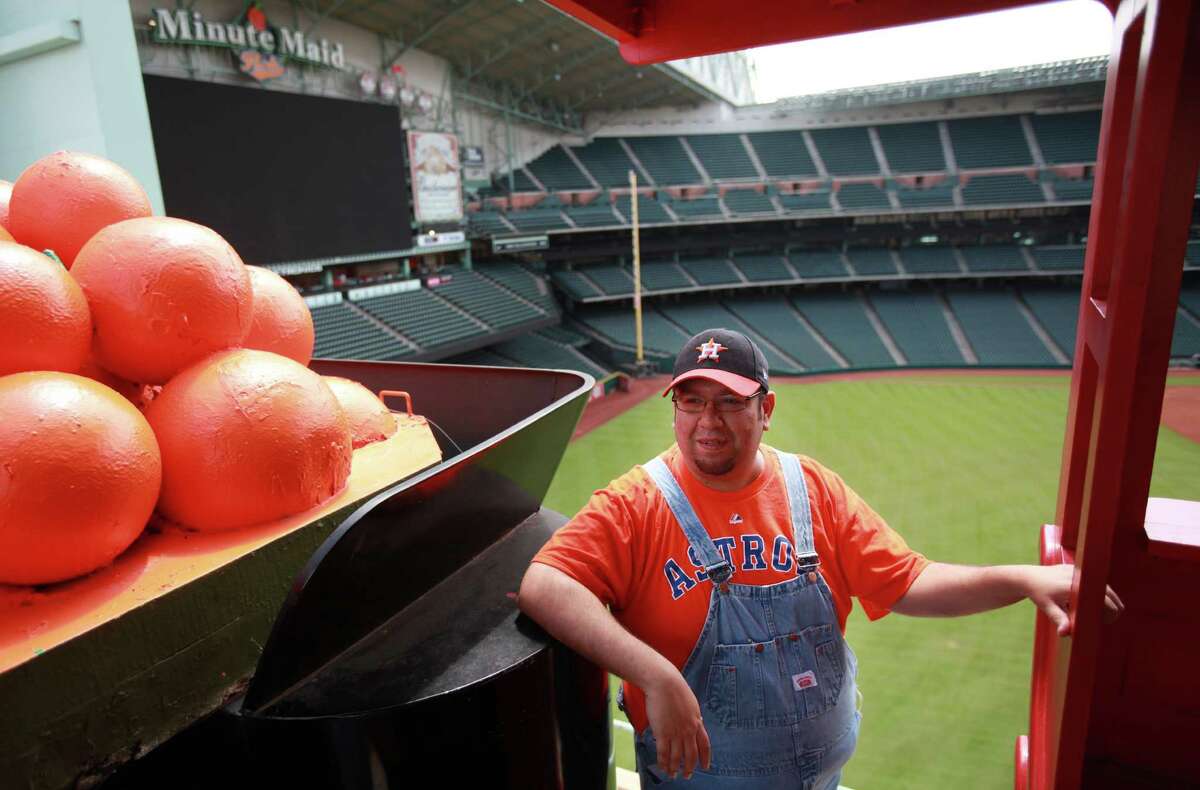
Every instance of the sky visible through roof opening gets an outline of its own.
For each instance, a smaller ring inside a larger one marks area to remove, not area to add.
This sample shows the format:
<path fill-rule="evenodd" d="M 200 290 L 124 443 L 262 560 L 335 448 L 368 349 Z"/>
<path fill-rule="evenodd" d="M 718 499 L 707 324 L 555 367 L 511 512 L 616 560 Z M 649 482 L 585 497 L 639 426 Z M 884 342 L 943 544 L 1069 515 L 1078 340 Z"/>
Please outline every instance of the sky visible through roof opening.
<path fill-rule="evenodd" d="M 748 51 L 755 65 L 755 101 L 770 102 L 786 97 L 807 95 L 840 89 L 924 79 L 1108 54 L 1111 44 L 1112 16 L 1097 0 L 1068 0 L 1059 2 L 883 30 L 758 48 Z"/>

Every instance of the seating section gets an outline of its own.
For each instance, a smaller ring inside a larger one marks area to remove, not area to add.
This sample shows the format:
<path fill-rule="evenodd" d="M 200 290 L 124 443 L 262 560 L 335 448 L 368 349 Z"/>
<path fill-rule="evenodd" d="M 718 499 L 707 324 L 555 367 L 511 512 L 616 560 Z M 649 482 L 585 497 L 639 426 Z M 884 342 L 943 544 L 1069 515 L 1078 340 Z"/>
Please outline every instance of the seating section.
<path fill-rule="evenodd" d="M 554 145 L 526 166 L 548 190 L 555 191 L 592 189 L 592 183 L 579 169 L 560 145 Z"/>
<path fill-rule="evenodd" d="M 1085 248 L 1081 245 L 1059 245 L 1057 246 L 1036 246 L 1032 248 L 1034 258 L 1038 268 L 1044 270 L 1074 270 L 1083 271 L 1085 255 Z"/>
<path fill-rule="evenodd" d="M 348 304 L 340 303 L 311 308 L 315 332 L 314 358 L 382 360 L 396 360 L 415 353 L 411 348 L 379 327 Z"/>
<path fill-rule="evenodd" d="M 771 343 L 763 342 L 762 336 L 752 327 L 741 324 L 734 315 L 717 302 L 694 302 L 685 304 L 659 305 L 658 309 L 671 320 L 685 329 L 690 335 L 707 329 L 719 327 L 734 328 L 747 334 L 758 343 L 771 371 L 794 374 L 802 370 L 796 361 L 788 359 L 773 348 Z"/>
<path fill-rule="evenodd" d="M 519 168 L 513 171 L 513 192 L 533 192 L 540 191 L 539 187 L 529 177 L 524 168 Z M 500 185 L 503 191 L 508 192 L 509 180 L 506 174 L 500 177 Z"/>
<path fill-rule="evenodd" d="M 855 273 L 860 276 L 869 276 L 892 275 L 899 274 L 890 250 L 875 248 L 850 250 L 847 253 L 847 257 Z"/>
<path fill-rule="evenodd" d="M 1195 355 L 1200 355 L 1200 324 L 1193 322 L 1182 309 L 1177 311 L 1170 353 L 1172 357 L 1191 357 Z"/>
<path fill-rule="evenodd" d="M 651 291 L 662 290 L 687 289 L 695 287 L 674 262 L 644 262 L 641 266 L 641 276 L 643 289 Z"/>
<path fill-rule="evenodd" d="M 633 293 L 633 280 L 629 273 L 622 267 L 615 265 L 588 266 L 582 271 L 607 295 L 628 295 Z"/>
<path fill-rule="evenodd" d="M 1096 162 L 1100 128 L 1100 113 L 1096 111 L 1051 114 L 1034 114 L 1030 116 L 1033 128 L 1044 159 L 1049 164 Z"/>
<path fill-rule="evenodd" d="M 753 254 L 755 255 L 739 255 L 734 258 L 734 264 L 742 273 L 748 281 L 756 282 L 787 281 L 794 281 L 795 277 L 784 262 L 782 255 Z"/>
<path fill-rule="evenodd" d="M 680 260 L 680 264 L 695 281 L 703 286 L 741 283 L 741 279 L 736 271 L 726 258 L 700 258 Z"/>
<path fill-rule="evenodd" d="M 881 172 L 880 167 L 869 138 L 867 126 L 812 130 L 810 134 L 827 171 L 833 176 L 844 176 L 877 174 Z"/>
<path fill-rule="evenodd" d="M 1033 161 L 1019 117 L 1012 115 L 950 120 L 946 122 L 953 148 L 957 166 L 962 169 L 1032 165 Z"/>
<path fill-rule="evenodd" d="M 671 185 L 701 184 L 704 180 L 696 170 L 678 138 L 671 136 L 662 137 L 634 137 L 625 139 L 644 167 L 658 185 Z"/>
<path fill-rule="evenodd" d="M 838 363 L 813 336 L 804 325 L 790 303 L 779 297 L 757 296 L 726 301 L 726 308 L 760 333 L 789 356 L 799 362 L 809 371 L 820 371 L 841 369 Z"/>
<path fill-rule="evenodd" d="M 707 135 L 689 135 L 685 139 L 710 177 L 715 180 L 732 179 L 758 179 L 759 175 L 744 147 L 739 134 L 711 134 Z"/>
<path fill-rule="evenodd" d="M 1020 293 L 1025 303 L 1062 352 L 1069 358 L 1073 356 L 1076 340 L 1076 334 L 1080 301 L 1079 290 L 1030 285 L 1021 287 Z"/>
<path fill-rule="evenodd" d="M 802 279 L 841 278 L 850 276 L 850 272 L 846 269 L 841 259 L 840 253 L 828 251 L 791 251 L 788 256 L 793 267 Z"/>
<path fill-rule="evenodd" d="M 521 232 L 539 232 L 549 230 L 566 228 L 568 225 L 560 210 L 556 208 L 536 208 L 510 212 L 506 215 L 508 220 Z"/>
<path fill-rule="evenodd" d="M 495 329 L 501 329 L 544 317 L 544 313 L 519 299 L 482 275 L 474 272 L 456 272 L 450 281 L 438 286 L 435 290 L 437 295 L 453 303 Z"/>
<path fill-rule="evenodd" d="M 954 207 L 954 193 L 955 181 L 947 180 L 931 187 L 915 188 L 897 187 L 896 194 L 901 206 L 906 209 L 941 208 Z"/>
<path fill-rule="evenodd" d="M 470 229 L 474 234 L 489 236 L 512 233 L 512 228 L 503 220 L 501 212 L 487 211 L 480 211 L 467 214 Z"/>
<path fill-rule="evenodd" d="M 601 187 L 609 188 L 628 186 L 629 182 L 628 172 L 636 167 L 617 138 L 596 138 L 585 146 L 572 149 L 579 160 Z M 639 172 L 639 180 L 643 176 Z"/>
<path fill-rule="evenodd" d="M 830 198 L 831 194 L 828 190 L 818 190 L 805 193 L 778 194 L 778 199 L 785 212 L 822 211 L 827 211 L 831 210 Z"/>
<path fill-rule="evenodd" d="M 974 176 L 962 189 L 963 200 L 967 205 L 1023 204 L 1044 202 L 1044 195 L 1039 185 L 1022 174 L 1005 174 L 988 176 Z"/>
<path fill-rule="evenodd" d="M 673 200 L 669 205 L 682 220 L 695 219 L 706 217 L 724 217 L 718 197 L 707 195 L 700 198 Z"/>
<path fill-rule="evenodd" d="M 601 308 L 579 313 L 576 317 L 588 326 L 617 344 L 632 348 L 636 345 L 635 328 L 632 312 L 627 308 Z M 643 313 L 643 344 L 646 349 L 659 355 L 674 358 L 682 345 L 691 336 L 666 319 L 654 309 L 645 309 Z"/>
<path fill-rule="evenodd" d="M 607 375 L 608 371 L 575 349 L 554 341 L 535 332 L 517 337 L 492 346 L 488 349 L 496 354 L 513 360 L 523 367 L 575 370 L 590 374 L 597 378 Z"/>
<path fill-rule="evenodd" d="M 1058 201 L 1090 201 L 1093 195 L 1094 187 L 1094 179 L 1058 179 L 1051 182 L 1052 189 Z"/>
<path fill-rule="evenodd" d="M 639 193 L 638 198 L 639 225 L 669 223 L 674 221 L 659 202 Z M 625 219 L 627 225 L 632 223 L 632 214 L 630 196 L 626 193 L 616 197 L 614 201 L 616 208 Z"/>
<path fill-rule="evenodd" d="M 1185 267 L 1200 267 L 1200 240 L 1187 242 L 1185 253 Z"/>
<path fill-rule="evenodd" d="M 376 297 L 360 301 L 357 305 L 425 349 L 429 349 L 484 334 L 486 330 L 470 318 L 427 289 L 423 288 L 415 291 Z"/>
<path fill-rule="evenodd" d="M 1002 271 L 1029 271 L 1028 267 L 1020 249 L 1012 245 L 989 245 L 974 247 L 964 247 L 960 249 L 968 269 L 975 272 Z"/>
<path fill-rule="evenodd" d="M 1013 295 L 1006 291 L 965 291 L 949 290 L 946 296 L 957 319 L 981 364 L 988 365 L 1056 365 L 1055 359 L 1033 330 L 1019 309 Z"/>
<path fill-rule="evenodd" d="M 476 266 L 479 273 L 541 308 L 548 315 L 557 315 L 559 311 L 558 305 L 545 278 L 534 274 L 518 265 L 504 262 L 481 262 Z"/>
<path fill-rule="evenodd" d="M 916 274 L 956 273 L 961 271 L 953 249 L 949 247 L 934 247 L 910 247 L 900 250 L 900 258 L 907 273 Z"/>
<path fill-rule="evenodd" d="M 1200 283 L 1195 284 L 1185 284 L 1181 287 L 1180 300 L 1180 304 L 1185 307 L 1196 317 L 1200 319 Z"/>
<path fill-rule="evenodd" d="M 768 196 L 753 190 L 740 189 L 727 191 L 723 198 L 726 206 L 732 214 L 776 213 L 775 207 Z"/>
<path fill-rule="evenodd" d="M 603 291 L 588 278 L 574 270 L 561 269 L 553 272 L 550 278 L 569 295 L 576 300 L 605 295 Z"/>
<path fill-rule="evenodd" d="M 966 361 L 951 334 L 940 302 L 935 294 L 927 292 L 888 291 L 871 293 L 869 299 L 877 314 L 910 366 L 966 365 Z"/>
<path fill-rule="evenodd" d="M 842 184 L 836 193 L 838 201 L 844 210 L 855 211 L 869 209 L 890 209 L 891 205 L 885 191 L 873 183 L 851 183 Z"/>
<path fill-rule="evenodd" d="M 895 362 L 867 317 L 862 305 L 854 295 L 837 293 L 833 294 L 808 294 L 794 297 L 791 301 L 825 339 L 854 367 L 894 367 Z"/>
<path fill-rule="evenodd" d="M 813 177 L 818 175 L 818 170 L 810 155 L 801 130 L 750 133 L 747 135 L 766 173 L 771 177 Z"/>
<path fill-rule="evenodd" d="M 577 227 L 593 227 L 616 226 L 621 224 L 613 212 L 610 204 L 606 201 L 602 203 L 598 202 L 584 206 L 569 207 L 565 211 Z"/>
<path fill-rule="evenodd" d="M 937 122 L 919 122 L 917 123 L 887 124 L 876 127 L 882 148 L 890 169 L 894 173 L 920 173 L 946 170 L 946 164 Z"/>

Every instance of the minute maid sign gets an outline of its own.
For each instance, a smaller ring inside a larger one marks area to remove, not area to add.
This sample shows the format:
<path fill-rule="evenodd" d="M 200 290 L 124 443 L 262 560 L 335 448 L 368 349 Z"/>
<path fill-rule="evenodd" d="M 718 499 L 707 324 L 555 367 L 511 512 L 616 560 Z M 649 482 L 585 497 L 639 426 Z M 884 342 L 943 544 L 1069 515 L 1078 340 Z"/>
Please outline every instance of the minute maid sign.
<path fill-rule="evenodd" d="M 344 44 L 309 38 L 305 32 L 281 26 L 270 26 L 258 3 L 251 3 L 242 18 L 235 22 L 215 22 L 205 19 L 201 12 L 182 9 L 153 9 L 150 23 L 153 41 L 157 43 L 228 48 L 235 51 L 242 71 L 260 81 L 283 75 L 283 66 L 280 59 L 336 69 L 345 69 Z"/>

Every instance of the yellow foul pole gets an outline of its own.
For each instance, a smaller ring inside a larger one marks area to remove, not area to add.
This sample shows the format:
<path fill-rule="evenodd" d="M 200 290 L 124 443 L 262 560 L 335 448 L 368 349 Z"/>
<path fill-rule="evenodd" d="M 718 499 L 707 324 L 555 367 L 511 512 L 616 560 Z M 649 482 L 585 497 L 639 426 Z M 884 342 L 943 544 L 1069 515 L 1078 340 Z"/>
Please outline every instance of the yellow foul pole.
<path fill-rule="evenodd" d="M 637 184 L 637 176 L 635 171 L 630 168 L 629 173 L 633 258 L 635 330 L 636 338 L 636 358 L 639 365 L 644 362 L 641 292 L 639 231 Z"/>

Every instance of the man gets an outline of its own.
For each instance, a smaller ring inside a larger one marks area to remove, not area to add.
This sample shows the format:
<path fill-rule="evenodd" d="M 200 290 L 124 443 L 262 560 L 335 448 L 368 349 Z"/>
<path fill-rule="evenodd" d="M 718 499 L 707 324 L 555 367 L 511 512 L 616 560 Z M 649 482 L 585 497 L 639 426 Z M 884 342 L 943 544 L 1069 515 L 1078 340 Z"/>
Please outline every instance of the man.
<path fill-rule="evenodd" d="M 635 747 L 643 788 L 671 781 L 680 773 L 701 788 L 835 788 L 857 740 L 856 662 L 842 635 L 854 595 L 872 620 L 892 611 L 915 616 L 954 616 L 986 611 L 1029 598 L 1066 634 L 1071 571 L 1068 567 L 1009 566 L 967 567 L 932 562 L 913 550 L 836 475 L 810 458 L 779 452 L 760 443 L 776 407 L 763 354 L 746 335 L 713 328 L 690 339 L 678 355 L 668 393 L 673 394 L 676 445 L 603 489 L 538 552 L 523 581 L 518 599 L 521 609 L 564 643 L 623 678 L 623 703 L 637 734 Z M 1122 605 L 1110 589 L 1106 604 L 1114 615 Z"/>

